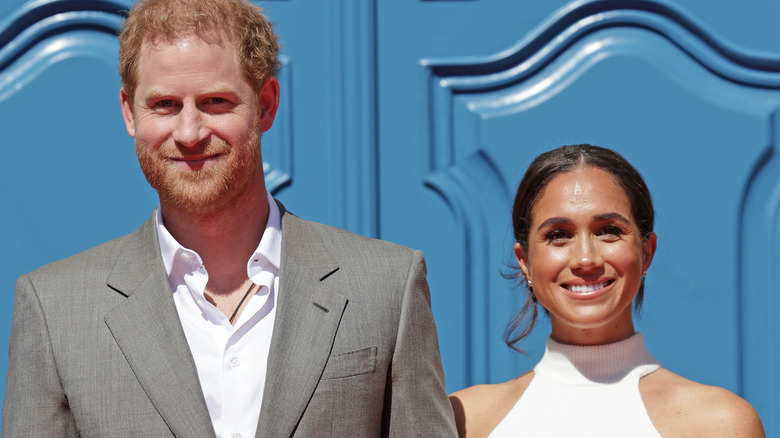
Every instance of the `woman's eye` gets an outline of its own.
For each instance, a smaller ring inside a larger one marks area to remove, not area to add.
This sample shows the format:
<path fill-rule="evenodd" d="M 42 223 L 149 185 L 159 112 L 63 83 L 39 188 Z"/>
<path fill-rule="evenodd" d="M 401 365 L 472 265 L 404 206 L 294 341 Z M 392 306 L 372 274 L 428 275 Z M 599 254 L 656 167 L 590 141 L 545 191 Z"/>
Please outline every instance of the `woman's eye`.
<path fill-rule="evenodd" d="M 568 232 L 563 230 L 557 229 L 556 230 L 552 230 L 546 233 L 545 238 L 548 242 L 553 243 L 560 243 L 570 237 Z"/>
<path fill-rule="evenodd" d="M 622 235 L 623 235 L 623 231 L 617 226 L 612 225 L 608 226 L 602 227 L 599 234 L 604 236 L 613 237 L 618 237 Z"/>

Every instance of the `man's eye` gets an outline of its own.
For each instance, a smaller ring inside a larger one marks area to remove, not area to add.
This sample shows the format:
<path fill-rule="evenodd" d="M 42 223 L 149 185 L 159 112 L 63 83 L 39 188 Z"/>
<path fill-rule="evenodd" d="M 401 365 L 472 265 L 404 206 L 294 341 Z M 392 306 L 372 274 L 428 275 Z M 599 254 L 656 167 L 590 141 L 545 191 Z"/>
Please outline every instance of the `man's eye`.
<path fill-rule="evenodd" d="M 209 103 L 214 104 L 220 104 L 226 102 L 226 99 L 225 99 L 221 97 L 212 97 L 210 98 L 209 99 Z"/>
<path fill-rule="evenodd" d="M 154 105 L 161 108 L 168 108 L 173 107 L 173 101 L 168 99 L 167 100 L 163 100 L 159 101 Z"/>

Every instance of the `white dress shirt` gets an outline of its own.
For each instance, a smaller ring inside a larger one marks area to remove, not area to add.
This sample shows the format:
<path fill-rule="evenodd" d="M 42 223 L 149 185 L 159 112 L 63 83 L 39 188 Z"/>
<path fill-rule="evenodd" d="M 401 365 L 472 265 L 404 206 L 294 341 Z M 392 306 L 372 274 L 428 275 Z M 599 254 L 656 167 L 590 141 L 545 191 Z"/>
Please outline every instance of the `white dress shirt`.
<path fill-rule="evenodd" d="M 205 298 L 204 291 L 209 278 L 199 254 L 180 245 L 164 226 L 159 208 L 157 212 L 157 225 L 159 244 L 177 311 L 194 359 L 211 420 L 218 438 L 254 438 L 259 418 L 267 369 L 267 363 L 274 322 L 281 251 L 281 227 L 279 210 L 271 195 L 267 193 L 269 206 L 267 225 L 257 249 L 247 263 L 247 275 L 254 284 L 261 286 L 260 290 L 248 299 L 248 303 L 233 326 L 226 315 Z"/>

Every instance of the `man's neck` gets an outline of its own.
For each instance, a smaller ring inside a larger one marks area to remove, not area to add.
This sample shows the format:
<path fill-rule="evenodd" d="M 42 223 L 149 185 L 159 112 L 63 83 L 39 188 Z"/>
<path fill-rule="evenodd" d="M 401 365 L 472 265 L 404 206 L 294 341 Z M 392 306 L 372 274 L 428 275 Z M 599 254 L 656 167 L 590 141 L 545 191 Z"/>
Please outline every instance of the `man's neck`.
<path fill-rule="evenodd" d="M 165 226 L 174 238 L 183 246 L 193 250 L 199 254 L 209 274 L 209 289 L 216 293 L 227 293 L 247 278 L 246 268 L 247 262 L 258 246 L 266 227 L 269 209 L 267 195 L 264 189 L 246 193 L 230 206 L 210 215 L 194 215 L 161 201 L 161 212 Z"/>

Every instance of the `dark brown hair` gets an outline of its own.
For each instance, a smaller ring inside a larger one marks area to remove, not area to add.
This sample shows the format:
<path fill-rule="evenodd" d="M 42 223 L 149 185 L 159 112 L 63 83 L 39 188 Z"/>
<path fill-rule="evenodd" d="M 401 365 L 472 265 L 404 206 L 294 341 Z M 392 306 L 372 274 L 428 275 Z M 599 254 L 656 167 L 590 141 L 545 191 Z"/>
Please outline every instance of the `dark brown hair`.
<path fill-rule="evenodd" d="M 653 230 L 654 220 L 654 210 L 650 193 L 641 175 L 626 159 L 616 152 L 606 148 L 585 144 L 565 146 L 543 153 L 534 160 L 525 173 L 517 189 L 512 212 L 512 221 L 515 239 L 527 253 L 532 210 L 540 194 L 554 177 L 584 167 L 598 168 L 611 174 L 617 183 L 624 191 L 630 203 L 632 214 L 643 240 L 647 239 Z M 524 305 L 509 323 L 505 331 L 505 342 L 513 349 L 521 351 L 516 345 L 531 333 L 538 315 L 537 302 L 533 290 L 529 288 Z M 640 308 L 643 300 L 644 278 L 633 303 L 636 310 Z M 525 280 L 521 270 L 516 277 Z"/>

